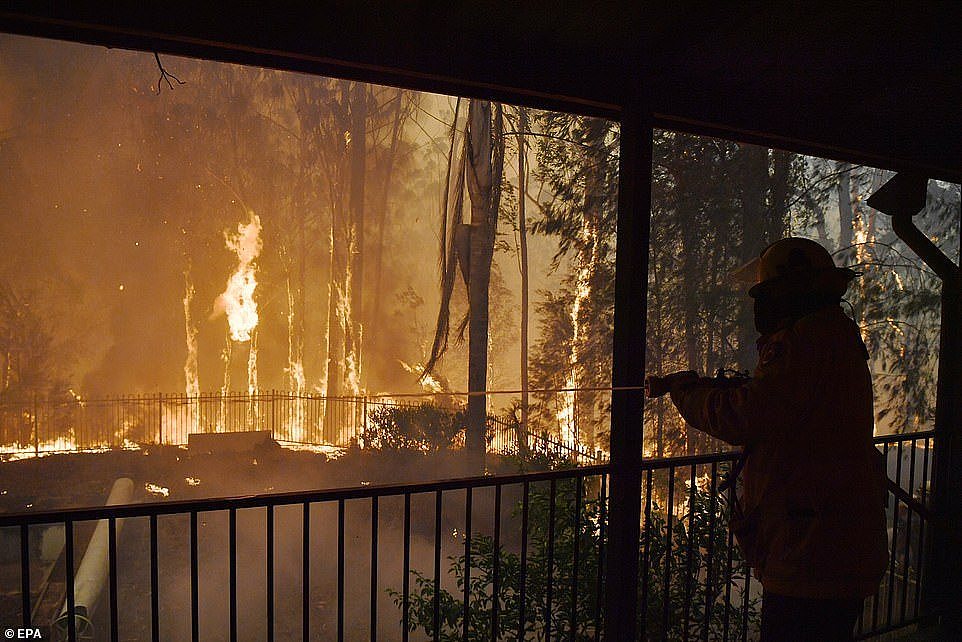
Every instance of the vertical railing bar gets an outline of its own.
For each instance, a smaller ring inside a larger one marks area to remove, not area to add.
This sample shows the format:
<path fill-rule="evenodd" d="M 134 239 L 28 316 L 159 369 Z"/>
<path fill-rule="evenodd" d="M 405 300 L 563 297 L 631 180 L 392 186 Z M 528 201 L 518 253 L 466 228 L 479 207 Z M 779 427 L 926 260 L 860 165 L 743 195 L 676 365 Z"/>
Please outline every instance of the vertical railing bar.
<path fill-rule="evenodd" d="M 303 640 L 309 640 L 311 631 L 311 502 L 303 502 L 301 506 L 301 635 Z M 337 604 L 338 612 L 340 614 L 342 594 L 339 582 Z M 340 619 L 338 619 L 338 639 L 340 639 L 341 632 Z M 339 513 L 338 518 L 338 532 L 340 532 L 341 525 Z M 338 509 L 344 500 L 338 500 Z M 340 545 L 337 553 L 341 555 Z"/>
<path fill-rule="evenodd" d="M 903 588 L 902 597 L 900 605 L 900 619 L 904 621 L 906 616 L 909 585 L 909 575 L 913 517 L 913 511 L 911 507 L 906 505 L 906 529 L 904 537 L 905 541 L 903 560 Z M 910 496 L 914 496 L 915 468 L 915 464 L 917 445 L 917 439 L 911 439 L 911 448 L 909 472 L 909 478 L 907 491 Z"/>
<path fill-rule="evenodd" d="M 683 611 L 683 623 L 682 638 L 687 642 L 689 635 L 692 594 L 693 593 L 692 580 L 693 547 L 694 531 L 694 508 L 696 481 L 696 465 L 692 464 L 690 468 L 689 511 L 686 539 L 686 562 L 685 585 L 685 595 Z"/>
<path fill-rule="evenodd" d="M 158 523 L 156 514 L 149 515 L 149 521 L 151 592 L 151 634 L 153 642 L 159 642 L 160 637 L 159 630 L 159 575 L 158 534 Z"/>
<path fill-rule="evenodd" d="M 273 642 L 274 638 L 274 504 L 267 505 L 266 524 L 266 594 L 267 603 L 266 607 L 267 613 L 267 638 L 268 642 Z"/>
<path fill-rule="evenodd" d="M 643 536 L 644 548 L 641 582 L 641 598 L 640 637 L 644 640 L 647 630 L 648 597 L 649 591 L 650 565 L 651 559 L 650 554 L 653 475 L 652 469 L 647 469 L 645 483 L 645 499 Z"/>
<path fill-rule="evenodd" d="M 192 638 L 193 642 L 198 642 L 199 638 L 199 580 L 198 537 L 198 515 L 196 511 L 191 511 L 190 516 L 190 571 L 191 593 L 191 616 Z"/>
<path fill-rule="evenodd" d="M 407 642 L 409 638 L 410 618 L 410 554 L 411 532 L 411 497 L 410 493 L 404 493 L 404 499 L 403 544 L 402 611 L 402 642 Z"/>
<path fill-rule="evenodd" d="M 442 544 L 441 539 L 442 509 L 442 490 L 437 490 L 435 494 L 435 534 L 433 600 L 433 636 L 434 642 L 440 642 L 440 575 Z"/>
<path fill-rule="evenodd" d="M 673 513 L 674 491 L 674 484 L 675 466 L 671 466 L 667 468 L 668 480 L 668 484 L 666 510 L 666 533 L 664 570 L 663 585 L 663 611 L 662 615 L 664 631 L 669 631 L 671 624 L 670 619 L 671 609 L 670 591 L 671 569 Z"/>
<path fill-rule="evenodd" d="M 527 480 L 523 482 L 522 515 L 521 552 L 519 587 L 520 591 L 519 600 L 518 640 L 524 640 L 526 629 L 527 550 L 528 548 L 528 526 L 530 491 L 530 484 Z"/>
<path fill-rule="evenodd" d="M 917 555 L 918 569 L 916 582 L 915 609 L 914 615 L 918 618 L 921 608 L 921 592 L 923 573 L 923 559 L 925 548 L 924 542 L 926 521 L 920 514 L 919 538 Z M 924 440 L 921 500 L 922 506 L 926 505 L 927 500 L 928 482 L 929 440 L 927 436 Z"/>
<path fill-rule="evenodd" d="M 889 565 L 889 574 L 886 601 L 886 625 L 891 627 L 894 607 L 894 598 L 896 590 L 896 555 L 897 551 L 899 530 L 898 526 L 900 501 L 899 497 L 892 493 L 894 504 L 892 526 L 892 538 Z M 899 441 L 896 448 L 896 466 L 895 483 L 900 485 L 901 479 L 901 464 L 902 460 L 903 442 Z"/>
<path fill-rule="evenodd" d="M 231 642 L 236 642 L 238 629 L 237 618 L 237 565 L 236 536 L 236 508 L 230 508 L 228 513 L 229 531 L 229 612 L 230 619 L 229 627 L 229 638 Z"/>
<path fill-rule="evenodd" d="M 729 640 L 730 631 L 731 595 L 733 576 L 733 572 L 732 568 L 733 562 L 734 538 L 733 532 L 730 525 L 734 515 L 734 504 L 737 498 L 736 489 L 737 480 L 733 480 L 728 489 L 728 514 L 727 545 L 726 568 L 725 579 L 726 577 L 723 623 L 723 638 L 724 642 Z M 728 475 L 732 474 L 732 464 L 730 464 Z"/>
<path fill-rule="evenodd" d="M 495 487 L 493 538 L 493 571 L 492 594 L 492 609 L 491 636 L 493 642 L 497 642 L 500 638 L 500 564 L 501 540 L 500 542 L 501 519 L 502 485 L 498 483 Z"/>
<path fill-rule="evenodd" d="M 553 585 L 554 541 L 555 527 L 556 494 L 556 479 L 552 478 L 549 484 L 548 542 L 547 561 L 547 574 L 545 628 L 545 639 L 550 641 L 552 630 Z"/>
<path fill-rule="evenodd" d="M 337 545 L 338 549 L 337 568 L 337 636 L 338 642 L 343 642 L 344 636 L 344 576 L 345 536 L 344 532 L 345 526 L 345 501 L 342 497 L 338 502 Z"/>
<path fill-rule="evenodd" d="M 77 641 L 76 616 L 75 591 L 74 550 L 74 525 L 73 521 L 69 520 L 65 522 L 65 566 L 66 598 L 68 621 L 68 641 L 73 642 Z"/>
<path fill-rule="evenodd" d="M 602 616 L 601 607 L 603 598 L 604 584 L 604 549 L 606 525 L 606 508 L 607 474 L 601 473 L 601 486 L 599 498 L 600 507 L 598 551 L 597 556 L 597 568 L 596 599 L 594 625 L 594 638 L 595 642 L 600 642 L 602 629 Z"/>
<path fill-rule="evenodd" d="M 881 597 L 881 586 L 878 591 L 872 596 L 872 619 L 871 630 L 875 630 L 878 625 L 879 608 Z M 883 457 L 885 474 L 887 475 L 888 465 L 888 458 L 889 444 L 885 443 L 883 446 Z M 890 493 L 886 490 L 886 509 L 887 509 Z"/>
<path fill-rule="evenodd" d="M 710 482 L 708 538 L 706 550 L 706 576 L 703 630 L 703 641 L 708 642 L 709 637 L 713 602 L 713 594 L 714 554 L 714 535 L 716 524 L 716 520 L 718 484 L 718 465 L 716 460 L 711 463 L 711 478 Z"/>
<path fill-rule="evenodd" d="M 119 638 L 119 628 L 117 566 L 117 527 L 116 518 L 110 517 L 108 520 L 108 563 L 110 638 L 112 642 L 118 642 Z"/>
<path fill-rule="evenodd" d="M 744 586 L 742 594 L 742 618 L 741 622 L 742 642 L 747 642 L 748 638 L 748 625 L 750 600 L 749 602 L 751 578 L 751 568 L 746 559 L 744 562 Z"/>
<path fill-rule="evenodd" d="M 21 524 L 19 528 L 20 536 L 20 568 L 22 615 L 21 620 L 24 629 L 31 629 L 31 599 L 30 576 L 29 525 L 25 524 Z"/>
<path fill-rule="evenodd" d="M 378 520 L 379 516 L 378 497 L 376 495 L 371 498 L 371 576 L 370 580 L 371 584 L 370 607 L 370 638 L 371 642 L 376 642 L 377 636 L 377 601 L 378 594 L 377 590 L 378 582 Z"/>
<path fill-rule="evenodd" d="M 572 591 L 570 633 L 570 638 L 572 642 L 576 642 L 578 627 L 577 607 L 578 605 L 578 589 L 580 554 L 581 526 L 581 502 L 584 478 L 579 475 L 576 479 L 574 516 L 574 534 L 572 564 Z"/>
<path fill-rule="evenodd" d="M 473 493 L 473 488 L 469 485 L 465 490 L 465 557 L 463 578 L 464 582 L 463 599 L 463 639 L 468 641 L 470 633 L 470 615 L 471 547 L 472 515 L 473 509 L 472 505 Z"/>

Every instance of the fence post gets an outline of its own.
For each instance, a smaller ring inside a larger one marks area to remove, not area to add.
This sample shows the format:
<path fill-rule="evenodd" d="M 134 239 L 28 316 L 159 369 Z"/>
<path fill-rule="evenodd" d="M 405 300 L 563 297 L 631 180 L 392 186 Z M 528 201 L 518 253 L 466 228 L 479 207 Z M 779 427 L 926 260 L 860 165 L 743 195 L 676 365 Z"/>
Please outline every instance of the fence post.
<path fill-rule="evenodd" d="M 39 456 L 39 422 L 37 393 L 33 392 L 33 417 L 34 439 L 35 455 Z"/>
<path fill-rule="evenodd" d="M 271 433 L 272 439 L 276 439 L 276 389 L 271 389 L 271 414 L 270 421 Z"/>
<path fill-rule="evenodd" d="M 158 396 L 158 445 L 163 445 L 163 393 L 159 391 Z"/>
<path fill-rule="evenodd" d="M 363 398 L 363 406 L 361 428 L 361 433 L 366 430 L 368 419 L 368 398 L 366 394 Z M 356 429 L 355 432 L 355 441 L 359 441 L 359 435 Z"/>

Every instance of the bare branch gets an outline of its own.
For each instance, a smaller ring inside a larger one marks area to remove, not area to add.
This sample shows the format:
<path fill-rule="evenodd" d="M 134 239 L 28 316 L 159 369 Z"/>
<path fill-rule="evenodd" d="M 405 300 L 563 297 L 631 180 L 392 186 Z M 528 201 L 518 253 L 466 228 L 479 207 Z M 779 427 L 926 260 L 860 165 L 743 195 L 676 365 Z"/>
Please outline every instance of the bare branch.
<path fill-rule="evenodd" d="M 156 92 L 159 96 L 162 88 L 162 82 L 166 81 L 167 84 L 170 90 L 175 89 L 171 80 L 172 79 L 182 86 L 187 83 L 181 80 L 177 77 L 166 70 L 161 61 L 157 52 L 153 53 L 161 76 L 158 78 Z"/>

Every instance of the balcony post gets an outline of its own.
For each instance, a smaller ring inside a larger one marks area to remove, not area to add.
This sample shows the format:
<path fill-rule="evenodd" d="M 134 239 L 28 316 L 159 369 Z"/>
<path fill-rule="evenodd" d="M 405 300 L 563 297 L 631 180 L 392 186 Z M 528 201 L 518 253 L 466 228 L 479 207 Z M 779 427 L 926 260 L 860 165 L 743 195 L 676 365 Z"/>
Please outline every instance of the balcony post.
<path fill-rule="evenodd" d="M 934 464 L 932 482 L 932 527 L 927 549 L 928 554 L 922 581 L 925 610 L 940 615 L 944 631 L 956 631 L 962 629 L 962 559 L 958 554 L 962 547 L 962 274 L 956 269 L 955 278 L 943 280 L 941 300 L 942 304 L 934 444 Z"/>
<path fill-rule="evenodd" d="M 926 205 L 928 180 L 922 173 L 902 172 L 893 177 L 867 200 L 867 204 L 892 216 L 892 227 L 897 236 L 911 248 L 942 281 L 940 339 L 934 438 L 934 460 L 931 499 L 931 520 L 921 581 L 924 613 L 931 619 L 940 618 L 944 632 L 962 629 L 962 558 L 957 554 L 962 547 L 962 270 L 915 225 L 913 218 Z M 960 256 L 962 260 L 962 237 L 960 237 Z"/>
<path fill-rule="evenodd" d="M 606 609 L 605 640 L 634 640 L 637 636 L 638 582 L 638 547 L 640 526 L 642 422 L 647 304 L 647 286 L 651 200 L 651 153 L 652 135 L 650 111 L 640 98 L 640 92 L 634 92 L 622 114 L 620 153 L 612 384 L 615 388 L 636 387 L 631 390 L 614 390 L 612 396 L 610 446 L 609 543 L 606 558 Z"/>

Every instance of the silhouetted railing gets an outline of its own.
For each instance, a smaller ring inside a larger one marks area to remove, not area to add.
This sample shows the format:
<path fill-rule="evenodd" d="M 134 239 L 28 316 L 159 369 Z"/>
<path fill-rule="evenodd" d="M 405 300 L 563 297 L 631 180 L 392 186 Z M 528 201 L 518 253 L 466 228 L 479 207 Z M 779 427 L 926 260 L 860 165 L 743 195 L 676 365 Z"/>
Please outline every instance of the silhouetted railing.
<path fill-rule="evenodd" d="M 53 599 L 72 612 L 75 575 L 84 547 L 81 534 L 99 520 L 108 520 L 111 544 L 102 608 L 82 611 L 102 637 L 149 639 L 205 639 L 228 630 L 230 638 L 377 639 L 553 639 L 597 640 L 603 637 L 608 465 L 599 465 L 566 470 L 422 483 L 9 515 L 0 515 L 0 531 L 8 548 L 19 549 L 19 572 L 2 575 L 1 594 L 20 598 L 6 603 L 1 619 L 28 627 L 50 624 L 31 620 L 39 601 Z M 643 639 L 749 639 L 757 635 L 762 591 L 738 551 L 727 525 L 733 488 L 722 494 L 718 487 L 737 452 L 643 461 L 638 622 Z M 891 561 L 878 595 L 868 600 L 857 631 L 862 638 L 917 622 L 923 614 L 920 589 L 927 511 L 909 510 L 906 501 L 890 499 Z M 891 476 L 924 507 L 931 473 L 931 432 L 877 438 L 887 457 Z M 65 533 L 65 550 L 52 575 L 38 560 L 38 542 L 53 524 Z M 67 617 L 67 635 L 76 638 L 76 621 Z M 124 520 L 123 540 L 117 541 L 118 520 Z M 47 590 L 51 581 L 60 581 L 61 592 Z"/>
<path fill-rule="evenodd" d="M 888 477 L 914 500 L 911 504 L 890 491 L 887 495 L 886 515 L 889 537 L 889 567 L 876 595 L 867 599 L 857 627 L 858 637 L 865 638 L 914 624 L 926 618 L 922 596 L 924 579 L 925 545 L 929 523 L 927 511 L 933 468 L 934 443 L 931 431 L 876 438 L 876 443 L 884 453 Z"/>

